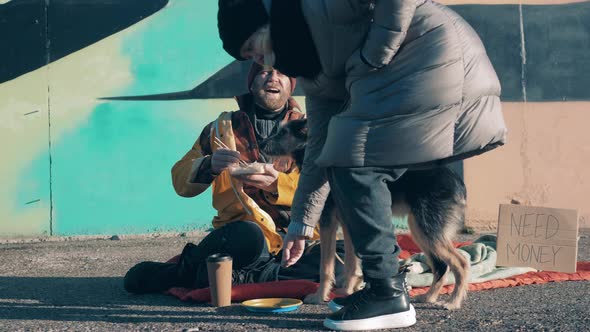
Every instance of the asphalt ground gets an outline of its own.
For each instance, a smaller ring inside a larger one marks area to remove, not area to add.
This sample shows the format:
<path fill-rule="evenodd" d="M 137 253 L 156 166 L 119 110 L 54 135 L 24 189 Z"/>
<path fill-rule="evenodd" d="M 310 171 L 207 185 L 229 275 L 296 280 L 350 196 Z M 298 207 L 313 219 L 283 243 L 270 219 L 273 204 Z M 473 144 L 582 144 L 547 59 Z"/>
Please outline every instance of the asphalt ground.
<path fill-rule="evenodd" d="M 329 312 L 325 305 L 304 305 L 294 312 L 278 314 L 250 313 L 237 304 L 227 308 L 215 308 L 208 305 L 182 302 L 174 297 L 162 294 L 148 295 L 134 295 L 126 293 L 122 286 L 122 277 L 130 266 L 145 260 L 164 261 L 178 254 L 187 241 L 197 242 L 205 234 L 148 236 L 133 238 L 121 237 L 97 239 L 39 239 L 27 241 L 0 241 L 0 331 L 319 331 L 323 330 L 322 321 Z M 428 304 L 416 304 L 418 323 L 405 331 L 590 331 L 590 281 L 564 282 L 471 292 L 459 311 L 447 311 Z M 590 230 L 580 233 L 578 260 L 590 261 Z M 461 240 L 474 239 L 479 234 L 461 235 Z"/>

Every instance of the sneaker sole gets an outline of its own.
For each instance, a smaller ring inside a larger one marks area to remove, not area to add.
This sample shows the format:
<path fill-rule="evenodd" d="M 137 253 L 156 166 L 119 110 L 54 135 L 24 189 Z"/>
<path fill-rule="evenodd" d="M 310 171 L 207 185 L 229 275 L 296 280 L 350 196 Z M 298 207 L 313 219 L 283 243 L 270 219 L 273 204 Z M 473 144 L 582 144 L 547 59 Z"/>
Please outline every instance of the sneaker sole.
<path fill-rule="evenodd" d="M 324 320 L 324 326 L 329 329 L 343 331 L 373 330 L 378 329 L 400 328 L 412 326 L 416 323 L 416 316 L 414 307 L 410 304 L 410 310 L 401 313 L 379 316 L 371 318 L 355 320 L 350 320 L 338 321 L 327 319 Z"/>
<path fill-rule="evenodd" d="M 333 300 L 328 303 L 329 310 L 330 308 L 331 312 L 334 312 L 339 311 L 343 306 L 336 303 Z"/>

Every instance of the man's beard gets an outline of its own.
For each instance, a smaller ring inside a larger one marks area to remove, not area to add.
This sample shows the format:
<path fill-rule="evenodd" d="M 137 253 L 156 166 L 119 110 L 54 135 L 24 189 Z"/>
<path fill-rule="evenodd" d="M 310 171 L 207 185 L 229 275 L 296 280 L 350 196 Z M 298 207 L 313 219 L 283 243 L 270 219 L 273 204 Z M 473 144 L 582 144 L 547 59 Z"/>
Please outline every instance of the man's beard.
<path fill-rule="evenodd" d="M 265 91 L 258 91 L 253 94 L 254 98 L 254 102 L 258 105 L 270 111 L 278 110 L 283 108 L 288 101 L 289 97 L 286 93 L 282 91 L 275 95 L 272 94 Z"/>

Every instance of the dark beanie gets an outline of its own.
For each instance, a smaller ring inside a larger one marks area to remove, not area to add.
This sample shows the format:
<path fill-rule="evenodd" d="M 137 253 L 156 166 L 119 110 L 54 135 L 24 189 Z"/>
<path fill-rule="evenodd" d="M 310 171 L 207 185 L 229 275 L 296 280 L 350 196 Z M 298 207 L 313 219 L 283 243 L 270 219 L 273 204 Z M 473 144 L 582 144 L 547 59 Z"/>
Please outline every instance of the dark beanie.
<path fill-rule="evenodd" d="M 256 76 L 262 71 L 264 67 L 259 64 L 255 62 L 253 62 L 251 67 L 250 68 L 247 79 L 247 84 L 248 90 L 249 90 Z M 291 95 L 294 91 L 296 86 L 296 78 L 290 77 L 288 77 L 290 81 L 291 85 Z"/>
<path fill-rule="evenodd" d="M 218 5 L 218 24 L 219 36 L 223 43 L 223 48 L 232 56 L 238 60 L 246 60 L 240 56 L 240 49 L 246 40 L 261 27 L 269 22 L 269 17 L 261 0 L 219 0 Z"/>

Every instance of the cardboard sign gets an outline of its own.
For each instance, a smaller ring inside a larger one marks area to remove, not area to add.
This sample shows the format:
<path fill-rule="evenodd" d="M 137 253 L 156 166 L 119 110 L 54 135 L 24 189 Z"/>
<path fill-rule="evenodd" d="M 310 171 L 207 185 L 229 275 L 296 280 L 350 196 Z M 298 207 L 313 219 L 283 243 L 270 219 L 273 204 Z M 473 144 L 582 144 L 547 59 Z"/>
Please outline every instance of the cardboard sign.
<path fill-rule="evenodd" d="M 578 225 L 578 212 L 574 210 L 537 207 L 518 205 L 500 205 L 498 226 L 497 249 L 497 266 L 533 267 L 541 270 L 576 273 Z"/>

